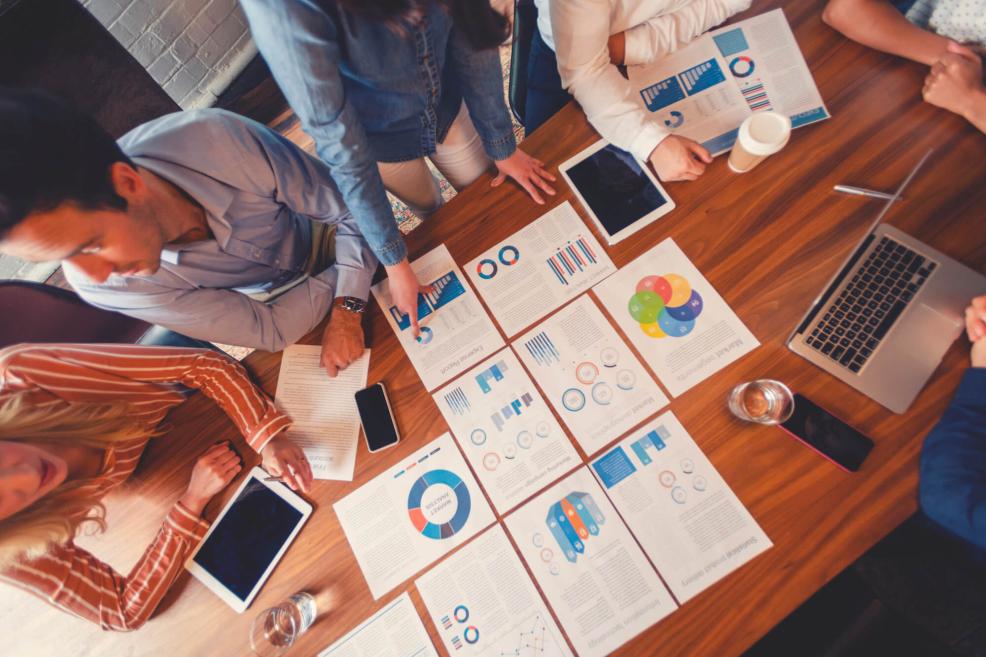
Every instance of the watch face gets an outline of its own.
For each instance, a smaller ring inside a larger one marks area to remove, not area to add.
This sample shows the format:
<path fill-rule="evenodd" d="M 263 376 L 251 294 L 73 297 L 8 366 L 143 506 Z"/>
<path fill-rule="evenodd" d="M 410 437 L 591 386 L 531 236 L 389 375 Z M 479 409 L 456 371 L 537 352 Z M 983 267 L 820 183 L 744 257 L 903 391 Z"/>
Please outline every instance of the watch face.
<path fill-rule="evenodd" d="M 364 300 L 352 297 L 345 297 L 342 304 L 344 308 L 353 312 L 360 313 L 364 311 L 367 303 Z"/>

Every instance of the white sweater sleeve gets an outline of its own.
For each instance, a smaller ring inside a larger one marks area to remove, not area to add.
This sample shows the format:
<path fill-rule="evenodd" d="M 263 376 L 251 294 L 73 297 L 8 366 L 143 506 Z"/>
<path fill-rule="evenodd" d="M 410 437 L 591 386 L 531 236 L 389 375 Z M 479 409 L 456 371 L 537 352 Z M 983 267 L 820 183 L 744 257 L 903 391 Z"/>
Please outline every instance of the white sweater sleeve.
<path fill-rule="evenodd" d="M 645 112 L 635 100 L 632 87 L 611 62 L 608 50 L 610 19 L 610 0 L 552 0 L 550 7 L 551 25 L 561 82 L 583 108 L 589 121 L 602 137 L 618 147 L 630 151 L 638 160 L 646 161 L 652 151 L 669 133 Z"/>
<path fill-rule="evenodd" d="M 695 38 L 733 15 L 749 8 L 752 0 L 691 0 L 681 7 L 663 15 L 657 16 L 626 31 L 625 64 L 629 66 L 649 63 L 685 45 Z"/>

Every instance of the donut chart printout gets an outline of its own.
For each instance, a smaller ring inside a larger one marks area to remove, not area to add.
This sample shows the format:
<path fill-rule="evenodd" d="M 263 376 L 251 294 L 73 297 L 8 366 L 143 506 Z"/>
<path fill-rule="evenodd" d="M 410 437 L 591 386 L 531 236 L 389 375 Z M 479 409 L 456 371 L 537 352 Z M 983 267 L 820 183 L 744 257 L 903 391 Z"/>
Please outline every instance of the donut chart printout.
<path fill-rule="evenodd" d="M 587 468 L 583 467 L 520 507 L 504 519 L 506 526 L 549 603 L 580 657 L 602 656 L 608 654 L 675 610 L 676 604 L 603 491 Z"/>
<path fill-rule="evenodd" d="M 677 396 L 760 345 L 758 341 L 672 239 L 668 238 L 619 270 L 620 271 L 593 289 L 603 305 L 673 397 Z"/>
<path fill-rule="evenodd" d="M 539 384 L 558 414 L 587 454 L 591 455 L 636 425 L 655 414 L 668 403 L 668 399 L 610 324 L 596 304 L 587 296 L 582 296 L 515 340 L 512 346 Z"/>
<path fill-rule="evenodd" d="M 429 615 L 450 655 L 473 657 L 572 657 L 571 651 L 501 526 L 497 524 L 416 580 L 416 586 L 425 604 Z"/>
<path fill-rule="evenodd" d="M 772 543 L 675 416 L 668 411 L 630 435 L 591 463 L 591 469 L 654 565 L 679 602 L 683 603 L 771 547 Z"/>
<path fill-rule="evenodd" d="M 450 435 L 446 433 L 335 503 L 334 509 L 374 598 L 379 598 L 413 575 L 494 522 L 493 512 Z"/>
<path fill-rule="evenodd" d="M 462 274 L 444 243 L 412 262 L 411 266 L 419 281 L 432 286 L 432 292 L 418 295 L 418 316 L 421 330 L 417 340 L 413 337 L 409 318 L 393 305 L 389 290 L 389 280 L 385 279 L 371 288 L 374 296 L 381 307 L 384 315 L 426 388 L 432 390 L 504 346 L 503 340 L 477 298 L 465 282 Z"/>
<path fill-rule="evenodd" d="M 517 358 L 510 349 L 504 349 L 433 394 L 433 398 L 448 423 L 462 450 L 496 509 L 502 514 L 546 485 L 581 463 L 578 454 Z"/>
<path fill-rule="evenodd" d="M 507 336 L 512 336 L 616 271 L 611 260 L 567 200 L 464 266 L 474 286 Z"/>

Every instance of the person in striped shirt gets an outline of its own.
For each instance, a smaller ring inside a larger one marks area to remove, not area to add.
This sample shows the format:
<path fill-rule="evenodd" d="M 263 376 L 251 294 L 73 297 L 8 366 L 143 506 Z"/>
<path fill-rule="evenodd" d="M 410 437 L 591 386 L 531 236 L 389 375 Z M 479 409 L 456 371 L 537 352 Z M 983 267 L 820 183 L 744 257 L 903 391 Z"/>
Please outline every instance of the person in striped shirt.
<path fill-rule="evenodd" d="M 99 624 L 104 630 L 133 631 L 147 621 L 182 568 L 187 556 L 209 528 L 200 516 L 207 502 L 230 483 L 242 467 L 239 457 L 226 442 L 211 446 L 195 463 L 187 489 L 164 519 L 161 529 L 129 574 L 123 575 L 73 543 L 79 529 L 89 525 L 105 529 L 102 497 L 131 476 L 148 442 L 169 410 L 183 401 L 192 389 L 199 389 L 219 405 L 262 459 L 264 468 L 296 489 L 308 490 L 313 474 L 302 450 L 281 434 L 292 422 L 250 380 L 241 365 L 213 351 L 131 345 L 27 344 L 0 349 L 0 580 L 23 589 L 72 614 Z"/>

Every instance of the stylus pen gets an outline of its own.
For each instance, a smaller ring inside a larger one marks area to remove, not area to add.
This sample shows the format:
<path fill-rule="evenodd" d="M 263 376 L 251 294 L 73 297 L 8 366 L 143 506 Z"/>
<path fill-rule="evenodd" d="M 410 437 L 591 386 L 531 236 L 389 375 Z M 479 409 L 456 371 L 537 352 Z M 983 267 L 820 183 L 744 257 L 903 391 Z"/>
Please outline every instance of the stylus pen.
<path fill-rule="evenodd" d="M 886 200 L 889 200 L 895 198 L 893 194 L 886 193 L 848 185 L 836 184 L 833 189 L 838 192 Z"/>

